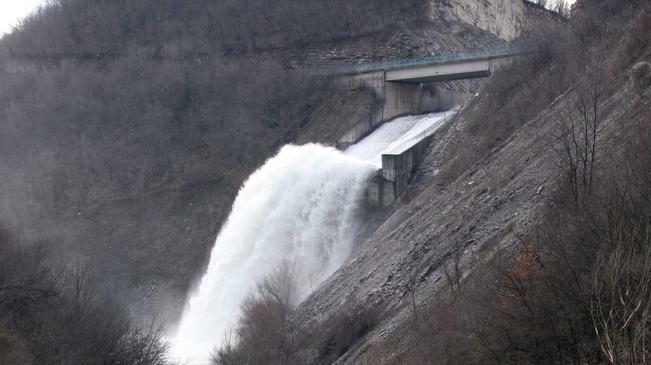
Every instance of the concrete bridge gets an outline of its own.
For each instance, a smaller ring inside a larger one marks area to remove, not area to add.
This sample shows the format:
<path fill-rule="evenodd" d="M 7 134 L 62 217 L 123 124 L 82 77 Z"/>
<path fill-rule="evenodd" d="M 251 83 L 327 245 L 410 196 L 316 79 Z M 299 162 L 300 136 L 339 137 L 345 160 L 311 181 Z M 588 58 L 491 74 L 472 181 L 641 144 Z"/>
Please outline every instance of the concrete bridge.
<path fill-rule="evenodd" d="M 469 100 L 474 93 L 469 90 L 454 90 L 436 85 L 440 82 L 488 77 L 492 72 L 509 63 L 516 57 L 528 52 L 518 48 L 502 48 L 492 50 L 420 57 L 409 59 L 352 65 L 337 69 L 335 73 L 339 83 L 348 88 L 368 88 L 373 90 L 381 102 L 381 107 L 371 116 L 370 120 L 361 122 L 339 139 L 337 144 L 341 149 L 357 142 L 383 123 L 401 116 L 448 110 Z"/>
<path fill-rule="evenodd" d="M 510 63 L 514 58 L 529 52 L 521 49 L 507 48 L 475 52 L 421 57 L 412 59 L 354 65 L 337 70 L 338 82 L 349 88 L 368 88 L 373 90 L 382 104 L 367 121 L 361 121 L 338 140 L 337 146 L 343 149 L 357 142 L 369 134 L 383 123 L 401 116 L 443 111 L 465 103 L 475 94 L 469 90 L 454 91 L 440 86 L 436 83 L 487 77 L 494 71 Z M 406 187 L 431 136 L 425 136 L 424 140 L 399 155 L 384 155 L 382 170 L 373 181 L 367 192 L 367 200 L 371 206 L 379 207 L 391 204 Z"/>
<path fill-rule="evenodd" d="M 385 81 L 390 82 L 399 82 L 415 84 L 420 84 L 436 82 L 488 77 L 491 73 L 493 59 L 487 60 L 472 60 L 443 64 L 435 64 L 419 66 L 409 68 L 385 71 Z"/>
<path fill-rule="evenodd" d="M 498 66 L 501 62 L 532 52 L 524 48 L 512 47 L 474 51 L 423 56 L 406 59 L 365 63 L 351 65 L 336 69 L 336 74 L 343 75 L 356 75 L 377 72 L 386 72 L 387 81 L 394 82 L 401 82 L 418 83 L 455 80 L 489 76 L 495 60 Z"/>

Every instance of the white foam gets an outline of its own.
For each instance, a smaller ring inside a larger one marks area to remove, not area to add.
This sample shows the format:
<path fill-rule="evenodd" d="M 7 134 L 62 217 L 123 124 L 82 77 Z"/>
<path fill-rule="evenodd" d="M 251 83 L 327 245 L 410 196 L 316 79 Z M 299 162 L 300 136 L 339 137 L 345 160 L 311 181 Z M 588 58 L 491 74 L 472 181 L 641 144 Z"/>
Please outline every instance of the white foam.
<path fill-rule="evenodd" d="M 436 113 L 398 118 L 381 126 L 368 136 L 361 141 L 351 146 L 346 150 L 346 154 L 367 160 L 379 168 L 381 167 L 381 156 L 384 154 L 398 154 L 403 152 L 434 132 L 456 113 L 456 109 L 442 113 Z"/>

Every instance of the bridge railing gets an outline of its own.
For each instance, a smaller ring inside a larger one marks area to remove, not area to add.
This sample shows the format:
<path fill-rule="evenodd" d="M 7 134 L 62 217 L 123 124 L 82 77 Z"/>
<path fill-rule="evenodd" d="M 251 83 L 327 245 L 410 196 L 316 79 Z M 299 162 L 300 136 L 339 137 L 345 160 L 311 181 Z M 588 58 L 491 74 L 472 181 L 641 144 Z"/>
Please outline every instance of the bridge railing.
<path fill-rule="evenodd" d="M 352 74 L 369 72 L 374 71 L 387 70 L 412 67 L 415 66 L 458 61 L 487 59 L 521 55 L 532 52 L 530 49 L 522 48 L 507 47 L 505 48 L 500 48 L 461 53 L 454 53 L 439 55 L 429 55 L 406 59 L 376 62 L 347 65 L 337 67 L 336 73 L 341 74 Z"/>

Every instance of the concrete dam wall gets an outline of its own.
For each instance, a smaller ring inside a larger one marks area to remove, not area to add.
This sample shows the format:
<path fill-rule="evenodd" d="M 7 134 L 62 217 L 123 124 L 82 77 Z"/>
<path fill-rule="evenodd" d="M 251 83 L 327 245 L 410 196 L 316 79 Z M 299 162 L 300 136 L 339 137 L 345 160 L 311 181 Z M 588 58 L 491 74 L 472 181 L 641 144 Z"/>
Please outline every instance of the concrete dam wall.
<path fill-rule="evenodd" d="M 381 105 L 371 116 L 368 120 L 359 123 L 337 140 L 337 148 L 345 149 L 359 141 L 382 124 L 402 116 L 421 114 L 449 110 L 458 105 L 465 103 L 472 95 L 467 92 L 459 92 L 446 90 L 433 84 L 420 84 L 393 82 L 387 82 L 384 71 L 341 77 L 338 81 L 350 89 L 363 88 L 369 88 L 374 91 Z"/>

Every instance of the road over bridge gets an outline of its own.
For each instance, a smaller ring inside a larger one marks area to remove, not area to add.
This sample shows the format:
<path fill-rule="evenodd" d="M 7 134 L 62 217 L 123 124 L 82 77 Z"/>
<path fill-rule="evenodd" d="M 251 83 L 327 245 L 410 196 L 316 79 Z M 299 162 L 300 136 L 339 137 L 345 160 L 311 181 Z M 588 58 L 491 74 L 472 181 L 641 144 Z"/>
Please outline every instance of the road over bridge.
<path fill-rule="evenodd" d="M 531 52 L 525 49 L 516 47 L 509 47 L 476 51 L 424 56 L 406 59 L 355 64 L 342 67 L 337 70 L 337 74 L 350 76 L 381 72 L 385 73 L 385 81 L 392 82 L 401 82 L 418 84 L 424 83 L 477 78 L 489 76 L 493 70 L 510 61 L 514 58 Z"/>
<path fill-rule="evenodd" d="M 338 67 L 334 72 L 340 84 L 352 89 L 367 88 L 375 92 L 382 105 L 368 121 L 362 121 L 338 140 L 338 145 L 343 148 L 355 143 L 383 123 L 401 116 L 447 110 L 464 103 L 473 96 L 469 90 L 453 90 L 437 86 L 437 82 L 471 79 L 490 76 L 493 71 L 509 63 L 516 57 L 529 53 L 524 49 L 511 47 L 468 52 L 426 56 L 408 59 L 357 64 Z"/>

